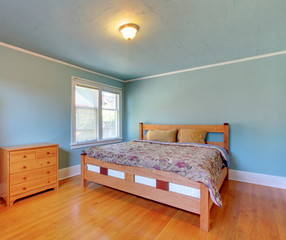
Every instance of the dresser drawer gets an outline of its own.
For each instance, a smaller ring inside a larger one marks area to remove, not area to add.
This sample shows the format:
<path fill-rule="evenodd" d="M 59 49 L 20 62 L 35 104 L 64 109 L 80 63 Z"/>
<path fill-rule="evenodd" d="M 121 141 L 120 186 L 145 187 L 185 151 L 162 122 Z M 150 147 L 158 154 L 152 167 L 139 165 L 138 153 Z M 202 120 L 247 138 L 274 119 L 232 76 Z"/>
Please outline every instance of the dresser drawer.
<path fill-rule="evenodd" d="M 36 160 L 28 160 L 30 161 L 25 161 L 10 163 L 10 174 L 18 173 L 23 172 L 30 171 L 38 167 L 39 164 L 38 164 Z"/>
<path fill-rule="evenodd" d="M 11 152 L 10 155 L 10 162 L 14 162 L 34 160 L 35 158 L 35 150 L 23 150 L 25 151 L 21 151 Z"/>
<path fill-rule="evenodd" d="M 50 167 L 42 169 L 38 169 L 26 172 L 13 174 L 10 175 L 10 185 L 14 185 L 18 184 L 23 183 L 37 179 L 38 179 L 54 175 L 56 175 L 57 171 L 56 165 L 52 167 Z"/>
<path fill-rule="evenodd" d="M 57 178 L 54 174 L 54 176 L 47 177 L 31 181 L 24 183 L 19 184 L 11 186 L 10 187 L 10 195 L 13 196 L 28 192 L 48 185 L 53 184 L 57 182 Z"/>
<path fill-rule="evenodd" d="M 36 149 L 36 157 L 37 159 L 40 158 L 55 156 L 57 156 L 57 147 L 46 147 L 48 148 L 44 148 Z"/>
<path fill-rule="evenodd" d="M 35 169 L 44 168 L 57 165 L 57 158 L 56 156 L 54 157 L 50 157 L 46 158 L 38 159 L 27 161 L 15 162 L 10 164 L 10 174 L 14 174 L 17 173 L 30 171 Z"/>
<path fill-rule="evenodd" d="M 57 158 L 56 156 L 54 157 L 49 157 L 41 159 L 37 159 L 36 162 L 37 160 L 37 168 L 44 168 L 57 165 Z"/>

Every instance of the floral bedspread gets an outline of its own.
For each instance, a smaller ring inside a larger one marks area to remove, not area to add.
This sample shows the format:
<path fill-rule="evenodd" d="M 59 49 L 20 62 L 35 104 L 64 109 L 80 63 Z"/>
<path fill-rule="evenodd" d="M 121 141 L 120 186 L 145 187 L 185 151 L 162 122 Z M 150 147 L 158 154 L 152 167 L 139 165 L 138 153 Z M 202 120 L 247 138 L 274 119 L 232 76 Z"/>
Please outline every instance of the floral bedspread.
<path fill-rule="evenodd" d="M 215 204 L 221 207 L 222 203 L 218 189 L 216 187 L 222 167 L 229 161 L 228 156 L 222 148 L 216 146 L 204 144 L 191 144 L 171 143 L 167 143 L 139 140 L 133 140 L 133 141 L 101 146 L 92 147 L 83 151 L 87 154 L 87 156 L 96 158 L 108 162 L 123 165 L 150 168 L 176 173 L 194 181 L 200 182 L 204 184 L 208 187 L 211 197 Z"/>

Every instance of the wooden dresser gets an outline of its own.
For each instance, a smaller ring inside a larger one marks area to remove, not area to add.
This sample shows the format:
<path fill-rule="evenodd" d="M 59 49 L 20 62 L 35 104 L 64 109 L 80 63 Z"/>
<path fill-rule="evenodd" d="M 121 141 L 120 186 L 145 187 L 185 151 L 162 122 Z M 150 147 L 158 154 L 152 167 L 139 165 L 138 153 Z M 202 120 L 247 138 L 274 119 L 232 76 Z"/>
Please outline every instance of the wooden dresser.
<path fill-rule="evenodd" d="M 5 200 L 7 205 L 9 206 L 13 204 L 15 200 L 51 188 L 58 189 L 58 144 L 42 143 L 44 144 L 23 145 L 19 146 L 5 147 L 0 147 L 0 196 Z"/>

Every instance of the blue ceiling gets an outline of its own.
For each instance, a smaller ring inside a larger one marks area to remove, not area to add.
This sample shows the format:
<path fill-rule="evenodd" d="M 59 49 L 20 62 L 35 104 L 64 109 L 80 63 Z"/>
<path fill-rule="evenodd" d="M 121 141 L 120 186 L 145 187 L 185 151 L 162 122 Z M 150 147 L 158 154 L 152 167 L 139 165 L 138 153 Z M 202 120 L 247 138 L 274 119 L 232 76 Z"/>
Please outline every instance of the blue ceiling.
<path fill-rule="evenodd" d="M 248 57 L 279 51 L 286 50 L 286 0 L 167 0 L 8 0 L 0 0 L 0 41 L 105 74 L 125 80 L 205 65 Z M 118 29 L 123 24 L 128 22 L 137 23 L 140 27 L 138 34 L 132 41 L 127 41 L 122 38 Z"/>

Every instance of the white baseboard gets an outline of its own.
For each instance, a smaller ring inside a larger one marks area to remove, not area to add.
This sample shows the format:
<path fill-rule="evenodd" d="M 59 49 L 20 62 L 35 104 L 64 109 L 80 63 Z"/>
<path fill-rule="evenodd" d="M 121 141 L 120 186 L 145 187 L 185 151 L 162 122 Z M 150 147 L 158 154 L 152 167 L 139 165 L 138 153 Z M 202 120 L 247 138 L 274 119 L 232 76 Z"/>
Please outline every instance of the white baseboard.
<path fill-rule="evenodd" d="M 80 165 L 74 165 L 76 166 L 66 167 L 68 168 L 59 169 L 58 172 L 59 180 L 65 179 L 73 176 L 79 175 L 81 170 L 80 167 Z"/>
<path fill-rule="evenodd" d="M 243 182 L 250 183 L 267 186 L 279 188 L 286 189 L 286 177 L 275 176 L 250 172 L 241 171 L 229 169 L 229 179 Z M 59 180 L 67 178 L 81 174 L 80 173 L 80 165 L 75 165 L 75 166 L 59 169 Z"/>
<path fill-rule="evenodd" d="M 230 169 L 229 172 L 229 178 L 233 180 L 249 183 L 250 183 L 267 186 L 279 188 L 286 189 L 286 177 L 283 177 L 271 175 L 261 174 L 257 173 L 249 172 L 234 170 Z"/>

